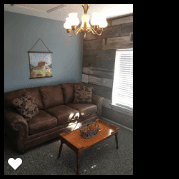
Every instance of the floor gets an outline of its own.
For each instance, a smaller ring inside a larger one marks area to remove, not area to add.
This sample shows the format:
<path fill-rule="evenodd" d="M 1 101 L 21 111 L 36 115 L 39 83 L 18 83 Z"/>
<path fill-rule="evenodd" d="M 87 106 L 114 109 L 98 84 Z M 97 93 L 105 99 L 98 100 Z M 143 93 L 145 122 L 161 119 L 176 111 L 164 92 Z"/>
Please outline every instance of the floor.
<path fill-rule="evenodd" d="M 7 140 L 6 135 L 4 138 L 4 175 L 76 175 L 77 169 L 77 158 L 76 153 L 65 145 L 63 147 L 60 159 L 57 158 L 60 144 L 60 140 L 58 138 L 35 147 L 31 149 L 27 150 L 25 154 L 18 154 L 12 149 L 11 145 L 6 142 Z M 117 149 L 114 135 L 111 138 L 107 139 L 100 143 L 90 149 L 83 152 L 80 158 L 80 169 L 79 171 L 80 175 L 133 175 L 133 132 L 125 128 L 121 127 L 118 133 L 118 142 L 119 148 Z M 8 163 L 9 158 L 22 158 L 22 163 L 15 171 Z"/>

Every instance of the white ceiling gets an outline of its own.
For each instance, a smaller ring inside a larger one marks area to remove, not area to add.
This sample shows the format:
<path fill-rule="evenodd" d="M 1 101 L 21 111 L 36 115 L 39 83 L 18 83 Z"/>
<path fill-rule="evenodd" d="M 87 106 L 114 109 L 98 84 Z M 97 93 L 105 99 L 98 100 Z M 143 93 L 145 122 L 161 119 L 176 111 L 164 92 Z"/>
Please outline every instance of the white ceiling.
<path fill-rule="evenodd" d="M 64 4 L 66 5 L 58 4 L 16 4 L 12 6 L 9 4 L 4 4 L 4 11 L 8 11 L 16 13 L 24 14 L 34 16 L 51 19 L 62 21 L 65 21 L 65 18 L 68 17 L 68 14 L 74 12 L 78 13 L 78 18 L 81 19 L 81 17 L 84 13 L 84 11 L 82 7 L 82 4 Z M 92 16 L 92 12 L 98 12 L 103 13 L 106 17 L 107 18 L 114 17 L 126 14 L 133 13 L 133 4 L 90 4 L 88 12 L 88 15 Z M 54 11 L 48 13 L 47 11 L 56 7 L 61 5 L 64 6 Z"/>

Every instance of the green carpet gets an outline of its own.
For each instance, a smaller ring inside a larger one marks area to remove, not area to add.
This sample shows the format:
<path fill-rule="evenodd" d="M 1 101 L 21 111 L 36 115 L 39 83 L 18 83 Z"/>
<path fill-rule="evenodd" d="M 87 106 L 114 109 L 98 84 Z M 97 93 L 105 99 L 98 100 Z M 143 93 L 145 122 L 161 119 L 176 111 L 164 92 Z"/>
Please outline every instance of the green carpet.
<path fill-rule="evenodd" d="M 12 150 L 12 149 L 6 141 L 6 137 L 5 136 L 4 149 L 4 175 L 76 175 L 77 171 L 77 156 L 74 151 L 64 144 L 61 155 L 59 159 L 57 157 L 60 144 L 60 140 L 56 139 L 45 143 L 28 150 L 23 154 L 19 154 Z M 124 128 L 120 127 L 118 134 L 118 144 L 119 148 L 117 150 L 116 147 L 115 136 L 105 140 L 88 150 L 84 151 L 81 155 L 80 160 L 80 167 L 79 174 L 82 175 L 133 175 L 133 132 Z M 22 164 L 15 171 L 8 163 L 9 158 L 22 158 Z"/>

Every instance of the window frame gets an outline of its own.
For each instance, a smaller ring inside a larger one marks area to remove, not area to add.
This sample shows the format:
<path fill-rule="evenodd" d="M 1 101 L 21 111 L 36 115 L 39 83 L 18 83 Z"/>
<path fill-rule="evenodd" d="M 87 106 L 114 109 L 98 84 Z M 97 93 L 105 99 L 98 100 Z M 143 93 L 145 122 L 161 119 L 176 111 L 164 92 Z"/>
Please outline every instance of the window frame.
<path fill-rule="evenodd" d="M 123 105 L 119 106 L 121 105 L 116 105 L 112 104 L 112 99 L 111 102 L 111 108 L 112 108 L 120 112 L 128 115 L 133 116 L 133 107 L 131 110 L 127 109 L 124 107 L 121 106 Z M 133 51 L 133 48 L 129 48 L 127 49 L 116 49 L 116 54 L 117 52 L 118 51 Z M 115 71 L 116 57 L 115 59 L 114 69 L 114 73 L 115 75 Z M 113 77 L 113 83 L 114 81 L 114 75 Z M 112 91 L 112 97 L 113 95 L 113 89 Z"/>

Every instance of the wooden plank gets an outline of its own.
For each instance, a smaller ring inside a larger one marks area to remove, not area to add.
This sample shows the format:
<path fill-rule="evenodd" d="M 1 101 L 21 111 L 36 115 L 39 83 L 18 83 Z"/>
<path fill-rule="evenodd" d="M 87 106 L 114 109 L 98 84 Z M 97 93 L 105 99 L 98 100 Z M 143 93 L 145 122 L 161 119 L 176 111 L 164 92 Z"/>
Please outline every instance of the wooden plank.
<path fill-rule="evenodd" d="M 103 69 L 91 67 L 83 67 L 82 72 L 84 74 L 92 75 L 98 77 L 104 78 L 113 79 L 114 71 L 112 70 Z"/>
<path fill-rule="evenodd" d="M 116 52 L 116 50 L 112 49 L 107 50 L 103 51 L 105 50 L 100 50 L 97 52 L 97 56 L 99 59 L 99 57 L 103 59 L 104 58 L 106 58 L 110 60 L 111 59 L 115 58 Z"/>
<path fill-rule="evenodd" d="M 83 58 L 83 67 L 93 67 L 98 68 L 112 70 L 113 72 L 115 59 L 116 50 L 114 49 L 111 49 L 107 50 L 98 50 L 96 54 L 98 55 L 84 55 Z"/>
<path fill-rule="evenodd" d="M 129 14 L 119 15 L 121 16 L 110 17 L 105 20 L 110 21 L 112 20 L 126 17 L 131 16 L 133 16 L 133 13 L 127 13 Z"/>
<path fill-rule="evenodd" d="M 92 66 L 90 67 L 96 67 L 96 55 L 84 55 L 83 58 L 83 65 L 81 66 L 86 67 Z"/>
<path fill-rule="evenodd" d="M 107 24 L 108 24 L 106 28 L 109 28 L 107 27 L 112 26 L 112 20 L 107 20 Z"/>
<path fill-rule="evenodd" d="M 121 27 L 122 25 L 121 30 L 121 36 L 126 36 L 130 35 L 131 32 L 133 32 L 133 21 L 132 23 L 122 24 Z"/>
<path fill-rule="evenodd" d="M 82 82 L 87 83 L 88 83 L 88 75 L 84 74 L 82 74 Z"/>
<path fill-rule="evenodd" d="M 114 70 L 114 66 L 115 60 L 116 50 L 114 49 L 110 49 L 106 50 L 102 50 L 97 53 L 96 60 L 96 66 L 94 67 L 101 68 L 111 70 L 113 71 Z"/>
<path fill-rule="evenodd" d="M 94 50 L 87 49 L 83 49 L 83 56 L 86 55 L 95 55 L 93 56 L 97 55 L 97 54 L 99 50 L 96 50 L 92 49 Z"/>
<path fill-rule="evenodd" d="M 111 109 L 111 106 L 112 100 L 105 98 L 104 97 L 104 101 L 103 106 L 107 108 Z"/>
<path fill-rule="evenodd" d="M 111 25 L 113 26 L 114 25 L 118 25 L 122 24 L 129 23 L 133 22 L 133 16 L 127 16 L 129 17 L 125 17 L 113 20 L 112 21 Z"/>
<path fill-rule="evenodd" d="M 104 98 L 108 99 L 112 99 L 112 88 L 110 88 L 106 87 L 93 84 L 87 83 L 82 83 L 86 86 L 90 86 L 93 87 L 93 94 L 104 97 Z"/>
<path fill-rule="evenodd" d="M 92 57 L 96 56 L 104 58 L 105 57 L 110 58 L 112 55 L 114 58 L 116 51 L 111 49 L 107 51 L 99 50 L 83 50 L 83 56 L 92 56 L 90 57 L 94 56 Z"/>
<path fill-rule="evenodd" d="M 94 40 L 90 41 L 84 40 L 83 43 L 83 49 L 86 50 L 91 50 L 102 49 L 102 39 L 97 39 L 99 40 Z"/>
<path fill-rule="evenodd" d="M 94 84 L 107 87 L 112 88 L 113 84 L 113 80 L 112 79 L 102 78 L 98 78 L 94 76 L 90 75 L 88 75 L 88 83 Z"/>
<path fill-rule="evenodd" d="M 121 37 L 117 37 L 107 38 L 107 39 L 106 43 L 104 39 L 102 45 L 102 50 L 117 49 L 133 48 L 133 43 L 130 43 L 130 36 L 125 36 Z"/>

